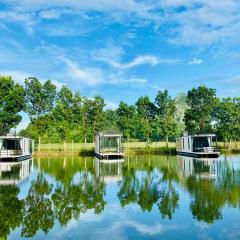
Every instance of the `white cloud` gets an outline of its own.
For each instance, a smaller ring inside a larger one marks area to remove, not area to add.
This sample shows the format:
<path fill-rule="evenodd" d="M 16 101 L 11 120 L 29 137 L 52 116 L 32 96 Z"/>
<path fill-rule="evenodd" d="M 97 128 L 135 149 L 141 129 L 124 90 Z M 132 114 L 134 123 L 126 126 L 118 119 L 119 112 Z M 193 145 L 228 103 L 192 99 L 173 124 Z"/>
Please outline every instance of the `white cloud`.
<path fill-rule="evenodd" d="M 202 59 L 194 58 L 187 63 L 190 65 L 198 65 L 202 63 L 204 61 Z"/>
<path fill-rule="evenodd" d="M 5 12 L 1 12 L 0 18 L 5 21 L 10 21 L 19 22 L 25 25 L 29 32 L 33 31 L 33 26 L 38 23 L 41 19 L 57 19 L 66 14 L 83 14 L 91 16 L 90 12 L 94 11 L 98 13 L 103 13 L 102 19 L 101 23 L 107 23 L 117 22 L 127 25 L 134 22 L 138 28 L 150 23 L 156 31 L 163 33 L 167 40 L 175 44 L 205 46 L 209 46 L 216 42 L 221 43 L 222 41 L 239 43 L 240 37 L 236 33 L 240 28 L 240 19 L 239 15 L 240 7 L 239 0 L 223 0 L 219 1 L 211 0 L 172 0 L 150 1 L 122 0 L 123 1 L 103 0 L 73 0 L 69 1 L 65 0 L 24 0 L 20 1 L 16 0 L 2 0 L 2 2 L 12 7 L 13 11 Z M 63 29 L 57 31 L 59 25 L 55 27 L 56 31 L 51 30 L 52 36 L 55 32 L 59 36 L 63 36 Z M 96 19 L 93 19 L 92 24 L 96 24 Z M 164 28 L 159 28 L 159 26 L 164 26 Z M 72 31 L 70 35 L 74 35 Z"/>
<path fill-rule="evenodd" d="M 92 51 L 92 58 L 98 61 L 102 61 L 117 69 L 119 69 L 124 70 L 129 69 L 142 65 L 148 64 L 154 66 L 158 64 L 169 64 L 178 63 L 182 61 L 175 59 L 162 59 L 156 56 L 150 55 L 141 55 L 136 57 L 131 61 L 126 63 L 122 62 L 122 59 L 125 53 L 122 48 L 118 46 L 118 47 L 111 45 L 107 46 L 107 47 Z"/>
<path fill-rule="evenodd" d="M 95 86 L 101 84 L 143 84 L 147 82 L 147 79 L 143 78 L 133 77 L 125 77 L 120 73 L 111 72 L 107 72 L 107 71 L 103 72 L 103 69 L 99 68 L 89 68 L 81 67 L 75 62 L 67 58 L 62 57 L 63 62 L 66 64 L 65 68 L 65 72 L 64 74 L 66 79 L 81 83 L 84 85 L 91 86 Z"/>
<path fill-rule="evenodd" d="M 71 61 L 71 60 L 66 58 L 62 58 L 62 59 L 66 64 L 66 68 L 65 73 L 67 77 L 77 82 L 82 83 L 86 85 L 93 86 L 104 82 L 103 75 L 102 71 L 100 69 L 96 68 L 82 68 L 75 62 Z"/>

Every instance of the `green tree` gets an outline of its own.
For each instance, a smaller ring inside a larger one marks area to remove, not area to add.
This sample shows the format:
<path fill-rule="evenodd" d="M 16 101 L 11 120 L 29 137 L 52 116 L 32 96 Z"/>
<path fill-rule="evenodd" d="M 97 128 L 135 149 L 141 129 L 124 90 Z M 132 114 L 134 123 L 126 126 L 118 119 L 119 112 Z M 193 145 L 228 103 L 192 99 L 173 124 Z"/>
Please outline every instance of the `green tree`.
<path fill-rule="evenodd" d="M 26 107 L 26 111 L 29 115 L 31 122 L 34 127 L 32 127 L 32 130 L 36 130 L 34 133 L 35 136 L 38 136 L 38 144 L 39 150 L 40 152 L 40 148 L 41 138 L 47 130 L 48 126 L 51 122 L 45 120 L 48 119 L 49 121 L 49 117 L 46 117 L 46 115 L 51 113 L 53 109 L 56 95 L 56 86 L 49 80 L 47 80 L 43 85 L 37 78 L 33 77 L 32 77 L 25 79 L 25 90 L 26 94 L 25 97 Z"/>
<path fill-rule="evenodd" d="M 189 107 L 186 111 L 184 119 L 186 128 L 189 134 L 204 133 L 211 132 L 212 130 L 213 112 L 216 101 L 216 90 L 211 88 L 208 88 L 204 86 L 201 86 L 197 88 L 194 88 L 190 91 L 188 91 L 187 98 L 187 103 Z"/>
<path fill-rule="evenodd" d="M 168 147 L 169 136 L 173 136 L 176 132 L 176 129 L 177 125 L 175 119 L 176 105 L 174 100 L 169 95 L 167 90 L 163 90 L 165 91 L 158 91 L 158 93 L 155 99 L 155 103 L 157 107 L 156 121 L 158 126 L 158 128 L 161 134 L 166 137 L 166 146 Z"/>
<path fill-rule="evenodd" d="M 223 139 L 224 142 L 229 141 L 229 145 L 231 148 L 231 144 L 232 140 L 239 140 L 240 138 L 240 131 L 239 133 L 240 125 L 240 98 L 222 98 L 224 99 L 218 101 L 214 110 L 215 124 L 216 130 L 218 134 L 219 137 Z"/>
<path fill-rule="evenodd" d="M 74 122 L 73 114 L 74 96 L 72 92 L 67 86 L 63 86 L 57 95 L 56 101 L 56 105 L 53 111 L 53 115 L 54 123 L 55 127 L 60 138 L 64 143 L 64 148 L 67 147 L 65 143 L 70 134 L 70 132 L 73 128 L 73 120 Z"/>
<path fill-rule="evenodd" d="M 117 121 L 117 125 L 125 138 L 129 138 L 134 136 L 136 119 L 136 111 L 135 106 L 131 105 L 129 105 L 121 101 L 117 110 L 116 109 Z"/>
<path fill-rule="evenodd" d="M 98 132 L 103 129 L 104 124 L 105 120 L 104 107 L 107 105 L 104 103 L 104 99 L 100 96 L 98 95 L 96 96 L 95 96 L 92 102 L 92 116 L 93 124 L 92 122 L 93 132 L 93 142 L 95 139 L 95 137 Z"/>
<path fill-rule="evenodd" d="M 176 109 L 175 114 L 175 120 L 178 126 L 178 131 L 179 131 L 178 135 L 181 136 L 183 135 L 185 128 L 184 117 L 185 113 L 188 108 L 187 101 L 187 97 L 185 93 L 179 93 L 175 98 Z"/>
<path fill-rule="evenodd" d="M 9 132 L 10 129 L 14 127 L 21 122 L 22 117 L 18 113 L 23 110 L 25 104 L 24 103 L 24 91 L 23 87 L 18 84 L 14 83 L 14 82 L 10 76 L 0 76 L 0 135 L 4 135 Z"/>
<path fill-rule="evenodd" d="M 54 102 L 56 95 L 56 86 L 49 80 L 47 80 L 43 85 L 37 78 L 33 77 L 32 77 L 25 79 L 25 90 L 26 94 L 25 98 L 26 104 L 26 110 L 29 114 L 30 118 L 38 117 L 44 114 L 51 112 L 54 106 Z"/>
<path fill-rule="evenodd" d="M 143 135 L 144 139 L 148 142 L 150 142 L 150 138 L 152 131 L 152 120 L 154 119 L 155 111 L 155 107 L 153 103 L 150 100 L 148 96 L 141 96 L 136 103 L 137 110 L 138 116 L 139 122 L 138 120 L 139 125 L 139 129 L 140 131 Z"/>

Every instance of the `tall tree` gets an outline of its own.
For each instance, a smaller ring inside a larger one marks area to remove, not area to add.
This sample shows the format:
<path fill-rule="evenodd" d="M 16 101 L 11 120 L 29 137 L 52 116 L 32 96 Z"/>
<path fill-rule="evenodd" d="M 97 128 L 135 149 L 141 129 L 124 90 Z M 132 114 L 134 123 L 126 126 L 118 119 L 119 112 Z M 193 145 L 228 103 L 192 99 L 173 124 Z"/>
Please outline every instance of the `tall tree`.
<path fill-rule="evenodd" d="M 35 132 L 38 136 L 38 150 L 40 151 L 41 136 L 46 132 L 48 125 L 49 121 L 41 121 L 47 118 L 43 115 L 49 114 L 53 109 L 56 95 L 56 86 L 49 80 L 47 80 L 43 85 L 37 78 L 33 77 L 29 78 L 25 79 L 25 91 L 26 93 L 25 98 L 26 106 L 26 110 L 28 113 L 32 123 L 35 122 L 34 126 L 35 125 L 39 131 Z M 42 119 L 37 119 L 40 118 Z"/>
<path fill-rule="evenodd" d="M 33 77 L 32 77 L 25 79 L 25 87 L 26 95 L 25 99 L 26 103 L 26 111 L 28 112 L 31 119 L 35 117 L 39 117 L 41 115 L 51 112 L 54 106 L 54 102 L 56 95 L 56 86 L 49 80 L 47 80 L 43 85 L 37 78 Z"/>
<path fill-rule="evenodd" d="M 117 119 L 117 124 L 120 130 L 121 131 L 123 132 L 123 136 L 129 139 L 129 138 L 134 136 L 135 127 L 136 119 L 136 110 L 135 106 L 131 105 L 129 105 L 121 101 L 117 110 L 116 109 Z"/>
<path fill-rule="evenodd" d="M 186 111 L 184 119 L 185 123 L 186 129 L 190 134 L 211 132 L 212 130 L 212 126 L 211 126 L 213 119 L 213 111 L 216 101 L 216 90 L 211 88 L 208 88 L 204 86 L 201 86 L 197 88 L 193 88 L 192 90 L 188 91 L 187 98 L 187 103 L 189 107 Z"/>
<path fill-rule="evenodd" d="M 9 132 L 9 130 L 19 124 L 22 118 L 19 114 L 19 112 L 23 110 L 24 106 L 24 91 L 23 87 L 18 84 L 14 83 L 14 82 L 10 76 L 0 76 L 0 135 L 3 135 Z"/>
<path fill-rule="evenodd" d="M 56 99 L 56 105 L 53 111 L 54 124 L 57 131 L 61 140 L 64 141 L 64 149 L 65 147 L 65 143 L 67 139 L 69 136 L 71 129 L 73 129 L 73 120 L 74 122 L 73 114 L 74 96 L 72 92 L 67 86 L 63 86 L 59 92 Z"/>
<path fill-rule="evenodd" d="M 94 140 L 96 135 L 99 131 L 103 129 L 104 124 L 105 120 L 104 107 L 107 105 L 104 103 L 104 99 L 100 96 L 99 95 L 95 96 L 92 102 L 93 112 L 92 110 L 93 128 L 93 140 Z"/>
<path fill-rule="evenodd" d="M 173 136 L 176 131 L 176 127 L 177 125 L 175 120 L 175 116 L 176 108 L 175 101 L 169 95 L 167 90 L 163 90 L 165 91 L 158 91 L 158 93 L 155 99 L 155 103 L 157 107 L 156 121 L 158 126 L 158 128 L 161 134 L 166 137 L 166 145 L 168 148 L 168 142 L 169 136 Z"/>
<path fill-rule="evenodd" d="M 153 103 L 150 100 L 148 96 L 141 96 L 136 103 L 137 111 L 139 118 L 139 124 L 140 130 L 141 130 L 146 141 L 148 142 L 150 141 L 151 129 L 152 120 L 153 120 L 155 113 L 155 107 Z"/>
<path fill-rule="evenodd" d="M 231 147 L 231 141 L 234 140 L 239 140 L 240 138 L 240 98 L 223 98 L 220 102 L 220 99 L 217 103 L 214 111 L 216 131 L 217 131 L 219 137 L 221 137 L 224 142 L 228 141 L 230 142 L 229 146 Z"/>
<path fill-rule="evenodd" d="M 176 106 L 175 119 L 178 126 L 179 134 L 180 135 L 182 135 L 185 129 L 184 117 L 185 113 L 188 108 L 187 101 L 187 97 L 185 93 L 180 93 L 176 96 L 175 101 Z"/>

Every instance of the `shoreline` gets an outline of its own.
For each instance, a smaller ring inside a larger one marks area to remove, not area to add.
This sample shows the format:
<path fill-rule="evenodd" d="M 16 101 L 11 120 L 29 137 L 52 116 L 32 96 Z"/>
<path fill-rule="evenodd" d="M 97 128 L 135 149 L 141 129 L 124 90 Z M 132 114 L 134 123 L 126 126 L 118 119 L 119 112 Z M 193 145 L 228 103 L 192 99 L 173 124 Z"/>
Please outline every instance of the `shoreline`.
<path fill-rule="evenodd" d="M 86 156 L 90 156 L 94 157 L 94 149 L 92 148 L 90 149 L 83 149 L 77 150 L 79 149 L 67 150 L 66 151 L 59 149 L 61 150 L 43 150 L 39 152 L 37 150 L 34 152 L 34 156 L 38 156 L 36 157 L 43 156 L 63 156 L 61 155 L 68 156 L 82 156 L 82 157 Z M 133 148 L 125 149 L 124 151 L 124 155 L 127 156 L 131 156 L 149 154 L 174 155 L 176 155 L 176 148 L 174 147 L 168 147 L 170 148 L 164 147 L 155 148 L 151 147 L 146 147 L 144 148 Z M 240 150 L 239 148 L 235 148 L 229 149 L 220 148 L 220 153 L 223 154 L 240 154 Z"/>

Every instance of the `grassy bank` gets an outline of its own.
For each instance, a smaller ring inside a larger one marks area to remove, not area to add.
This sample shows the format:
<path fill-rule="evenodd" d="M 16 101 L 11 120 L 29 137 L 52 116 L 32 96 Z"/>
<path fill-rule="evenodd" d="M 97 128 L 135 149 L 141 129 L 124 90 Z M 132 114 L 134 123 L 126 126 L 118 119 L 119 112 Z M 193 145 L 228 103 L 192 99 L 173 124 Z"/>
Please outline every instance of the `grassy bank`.
<path fill-rule="evenodd" d="M 41 144 L 40 148 L 40 152 L 37 152 L 38 147 L 36 144 L 35 149 L 37 155 L 44 155 L 48 154 L 55 155 L 60 155 L 64 154 L 68 155 L 72 155 L 89 156 L 94 155 L 94 143 L 66 143 L 64 152 L 64 144 L 62 143 L 49 143 L 45 144 Z M 167 148 L 165 142 L 155 142 L 151 143 L 141 142 L 130 142 L 128 143 L 123 143 L 123 148 L 126 155 L 131 155 L 151 153 L 160 154 L 173 154 L 176 152 L 175 147 L 175 143 L 171 142 L 169 142 L 169 147 Z"/>
<path fill-rule="evenodd" d="M 46 144 L 41 144 L 41 152 L 36 154 L 43 155 L 47 154 L 56 155 L 63 155 L 61 154 L 71 155 L 90 156 L 94 155 L 94 143 L 66 143 L 64 152 L 64 143 L 48 143 Z M 154 142 L 150 143 L 142 142 L 135 142 L 123 143 L 123 148 L 126 155 L 136 155 L 149 153 L 160 154 L 176 154 L 176 146 L 175 142 L 169 142 L 169 148 L 166 147 L 166 143 L 161 141 L 162 142 Z M 235 142 L 230 145 L 219 142 L 217 145 L 220 149 L 222 153 L 240 153 L 240 142 Z M 35 149 L 37 151 L 38 147 L 37 145 Z"/>

